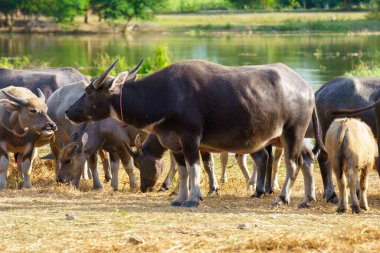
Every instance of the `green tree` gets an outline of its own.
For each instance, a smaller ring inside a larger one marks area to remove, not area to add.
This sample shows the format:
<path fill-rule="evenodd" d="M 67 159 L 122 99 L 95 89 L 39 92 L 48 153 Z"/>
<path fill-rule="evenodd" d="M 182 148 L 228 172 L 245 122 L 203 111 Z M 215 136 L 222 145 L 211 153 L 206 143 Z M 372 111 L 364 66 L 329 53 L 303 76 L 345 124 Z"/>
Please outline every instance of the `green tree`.
<path fill-rule="evenodd" d="M 49 10 L 50 8 L 49 1 L 45 0 L 19 0 L 19 8 L 22 14 L 26 16 L 30 17 L 34 16 L 37 21 L 40 16 L 45 16 L 49 15 Z"/>
<path fill-rule="evenodd" d="M 149 19 L 153 15 L 155 11 L 162 7 L 166 0 L 94 0 L 90 2 L 94 11 L 94 12 L 108 20 L 114 20 L 121 19 L 126 20 L 128 24 L 133 18 L 145 19 Z"/>
<path fill-rule="evenodd" d="M 50 10 L 49 12 L 50 16 L 54 17 L 56 21 L 61 22 L 69 21 L 73 21 L 76 16 L 79 16 L 85 14 L 89 6 L 89 0 L 47 0 L 47 2 L 50 2 Z"/>
<path fill-rule="evenodd" d="M 6 23 L 9 28 L 9 31 L 12 32 L 13 27 L 14 15 L 16 12 L 19 4 L 19 0 L 0 0 L 0 13 L 2 13 L 5 17 Z"/>

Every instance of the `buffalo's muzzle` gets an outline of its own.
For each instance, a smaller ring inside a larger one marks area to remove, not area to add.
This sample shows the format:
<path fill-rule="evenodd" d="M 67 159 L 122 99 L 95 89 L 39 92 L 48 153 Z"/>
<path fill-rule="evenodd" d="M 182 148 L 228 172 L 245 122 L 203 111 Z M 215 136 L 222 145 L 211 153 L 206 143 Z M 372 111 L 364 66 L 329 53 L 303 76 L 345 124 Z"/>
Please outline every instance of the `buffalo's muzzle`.
<path fill-rule="evenodd" d="M 44 131 L 56 131 L 57 129 L 57 127 L 55 123 L 51 123 L 50 122 L 46 123 L 44 127 L 41 129 Z"/>

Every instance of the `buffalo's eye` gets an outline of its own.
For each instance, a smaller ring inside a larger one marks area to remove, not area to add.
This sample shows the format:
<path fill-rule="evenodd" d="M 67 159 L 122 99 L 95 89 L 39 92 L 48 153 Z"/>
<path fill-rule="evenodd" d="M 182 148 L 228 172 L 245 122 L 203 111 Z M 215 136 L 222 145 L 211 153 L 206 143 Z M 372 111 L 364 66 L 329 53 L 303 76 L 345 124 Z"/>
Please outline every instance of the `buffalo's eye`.
<path fill-rule="evenodd" d="M 62 163 L 66 164 L 70 164 L 71 162 L 71 160 L 66 160 Z"/>
<path fill-rule="evenodd" d="M 37 110 L 35 109 L 29 109 L 29 112 L 32 113 L 37 113 Z"/>

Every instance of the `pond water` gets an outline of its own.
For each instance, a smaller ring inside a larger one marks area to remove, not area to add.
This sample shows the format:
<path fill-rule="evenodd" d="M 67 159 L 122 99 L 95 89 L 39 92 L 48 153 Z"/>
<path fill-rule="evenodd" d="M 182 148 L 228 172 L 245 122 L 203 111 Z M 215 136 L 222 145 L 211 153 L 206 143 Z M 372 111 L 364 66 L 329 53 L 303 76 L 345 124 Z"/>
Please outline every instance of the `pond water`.
<path fill-rule="evenodd" d="M 120 35 L 47 35 L 37 34 L 33 35 L 21 34 L 8 35 L 3 33 L 0 37 L 0 56 L 13 57 L 26 55 L 35 60 L 46 61 L 51 66 L 90 66 L 98 55 L 105 52 L 111 56 L 120 55 L 125 56 L 130 65 L 136 65 L 141 58 L 152 56 L 156 47 L 163 44 L 168 47 L 170 56 L 173 61 L 188 59 L 204 59 L 227 65 L 251 65 L 281 62 L 291 67 L 316 88 L 325 82 L 350 70 L 360 61 L 379 62 L 380 58 L 380 39 L 380 35 L 336 34 L 317 34 L 287 35 L 265 34 L 211 36 L 190 36 L 174 34 L 167 35 L 163 34 L 144 34 L 124 36 Z"/>

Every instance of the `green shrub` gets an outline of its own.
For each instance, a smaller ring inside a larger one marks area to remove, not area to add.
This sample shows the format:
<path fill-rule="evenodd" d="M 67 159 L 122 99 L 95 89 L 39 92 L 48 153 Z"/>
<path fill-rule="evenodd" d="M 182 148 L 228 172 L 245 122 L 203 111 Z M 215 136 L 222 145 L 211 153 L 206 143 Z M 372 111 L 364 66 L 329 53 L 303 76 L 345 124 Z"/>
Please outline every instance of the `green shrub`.
<path fill-rule="evenodd" d="M 23 57 L 0 57 L 0 67 L 7 68 L 17 69 L 32 68 L 38 67 L 41 68 L 45 68 L 50 64 L 46 62 L 41 62 L 36 60 L 32 60 L 30 57 L 26 56 L 21 56 Z"/>
<path fill-rule="evenodd" d="M 358 64 L 354 66 L 354 68 L 350 71 L 345 74 L 348 76 L 353 76 L 372 77 L 380 77 L 380 65 L 377 65 L 372 62 L 359 62 Z"/>

